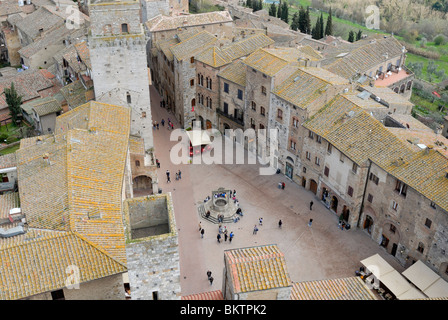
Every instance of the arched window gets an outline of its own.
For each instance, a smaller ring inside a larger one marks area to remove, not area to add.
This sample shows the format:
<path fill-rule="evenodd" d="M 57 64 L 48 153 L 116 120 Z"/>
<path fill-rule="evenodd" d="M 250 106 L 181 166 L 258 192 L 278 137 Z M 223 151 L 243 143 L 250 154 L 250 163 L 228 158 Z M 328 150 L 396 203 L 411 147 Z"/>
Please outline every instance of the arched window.
<path fill-rule="evenodd" d="M 196 104 L 196 100 L 194 97 L 191 101 L 191 108 L 192 106 L 191 111 L 194 112 L 194 108 Z"/>
<path fill-rule="evenodd" d="M 209 82 L 209 89 L 212 89 L 212 80 L 210 77 Z"/>
<path fill-rule="evenodd" d="M 131 102 L 131 96 L 129 92 L 127 92 L 126 95 L 127 103 L 130 104 Z"/>
<path fill-rule="evenodd" d="M 198 85 L 201 85 L 201 76 L 202 75 L 198 74 Z"/>
<path fill-rule="evenodd" d="M 140 166 L 140 161 L 139 160 L 135 160 L 135 164 L 137 168 L 138 167 Z"/>

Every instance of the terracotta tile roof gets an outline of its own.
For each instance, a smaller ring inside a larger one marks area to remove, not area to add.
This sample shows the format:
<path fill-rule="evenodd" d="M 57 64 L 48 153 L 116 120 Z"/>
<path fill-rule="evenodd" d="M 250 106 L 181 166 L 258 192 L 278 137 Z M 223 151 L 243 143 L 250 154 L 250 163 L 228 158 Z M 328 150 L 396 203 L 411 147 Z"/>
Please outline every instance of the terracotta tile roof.
<path fill-rule="evenodd" d="M 297 282 L 294 283 L 291 291 L 291 300 L 378 300 L 360 277 L 348 277 L 350 278 L 332 279 Z"/>
<path fill-rule="evenodd" d="M 43 29 L 43 34 L 56 27 L 64 25 L 64 19 L 52 13 L 45 8 L 41 7 L 27 16 L 22 20 L 17 22 L 16 27 L 18 28 L 29 37 L 34 40 L 38 38 L 41 33 L 40 29 Z"/>
<path fill-rule="evenodd" d="M 8 154 L 0 156 L 0 169 L 15 167 L 17 164 L 16 156 L 15 153 L 12 153 Z"/>
<path fill-rule="evenodd" d="M 205 63 L 215 68 L 217 68 L 230 63 L 232 62 L 232 60 L 229 55 L 228 55 L 219 48 L 218 48 L 214 46 L 207 49 L 206 49 L 200 53 L 195 57 L 195 60 Z"/>
<path fill-rule="evenodd" d="M 18 94 L 22 96 L 22 102 L 25 102 L 35 98 L 40 97 L 39 91 L 45 90 L 54 86 L 54 84 L 41 73 L 40 70 L 33 70 L 29 69 L 18 73 L 13 76 L 4 77 L 0 78 L 0 109 L 7 108 L 5 97 L 3 93 L 4 89 L 10 87 L 12 82 L 13 82 L 18 93 Z"/>
<path fill-rule="evenodd" d="M 406 105 L 413 106 L 414 104 L 400 94 L 395 93 L 392 89 L 385 87 L 381 87 L 373 86 L 375 87 L 367 86 L 362 86 L 363 89 L 379 97 L 383 100 L 389 103 L 397 104 L 402 105 Z"/>
<path fill-rule="evenodd" d="M 246 65 L 240 60 L 236 60 L 230 64 L 224 69 L 218 73 L 218 76 L 224 79 L 228 80 L 244 87 L 245 87 L 246 83 Z"/>
<path fill-rule="evenodd" d="M 62 109 L 60 104 L 56 99 L 50 98 L 45 101 L 41 103 L 34 104 L 33 108 L 39 116 L 44 116 L 49 114 L 58 112 L 63 110 Z"/>
<path fill-rule="evenodd" d="M 154 32 L 194 26 L 209 24 L 213 24 L 229 22 L 233 21 L 228 11 L 215 11 L 217 12 L 212 12 L 197 14 L 174 16 L 171 17 L 159 15 L 149 20 L 145 23 L 146 27 L 150 32 Z"/>
<path fill-rule="evenodd" d="M 387 172 L 396 178 L 402 181 L 409 186 L 429 199 L 434 202 L 444 210 L 448 212 L 448 180 L 447 176 L 448 166 L 448 159 L 436 150 L 428 149 L 410 154 L 404 154 L 398 159 L 386 164 L 376 163 Z"/>
<path fill-rule="evenodd" d="M 448 211 L 448 179 L 445 174 L 448 169 L 448 159 L 437 151 L 428 149 L 416 152 L 415 146 L 399 138 L 360 107 L 340 94 L 308 121 L 304 123 L 304 127 L 314 132 L 330 142 L 333 146 L 359 165 L 366 164 L 370 160 L 391 175 L 400 180 L 435 203 L 443 209 Z"/>
<path fill-rule="evenodd" d="M 88 46 L 86 41 L 81 41 L 81 42 L 74 44 L 76 50 L 83 63 L 87 66 L 87 68 L 91 69 L 90 55 Z"/>
<path fill-rule="evenodd" d="M 285 258 L 276 245 L 261 246 L 228 250 L 224 251 L 224 256 L 229 268 L 231 280 L 233 284 L 234 292 L 236 293 L 270 289 L 282 287 L 287 287 L 292 285 L 286 266 Z"/>
<path fill-rule="evenodd" d="M 191 29 L 193 28 L 188 28 L 187 30 L 183 29 L 177 33 L 176 32 L 175 38 L 177 38 L 178 42 L 181 42 L 195 35 L 200 32 L 197 28 Z"/>
<path fill-rule="evenodd" d="M 0 295 L 0 299 L 5 300 L 19 299 L 33 295 L 66 287 L 67 271 L 68 266 L 76 266 L 79 270 L 79 279 L 81 283 L 90 281 L 126 271 L 126 266 L 105 254 L 102 250 L 75 233 L 70 232 L 66 233 L 55 233 L 31 240 L 24 241 L 20 244 L 0 247 Z"/>
<path fill-rule="evenodd" d="M 0 297 L 6 299 L 16 299 L 64 287 L 66 275 L 65 270 L 68 265 L 77 265 L 81 272 L 81 283 L 126 271 L 125 239 L 121 208 L 121 197 L 124 166 L 128 148 L 130 127 L 130 109 L 92 101 L 57 117 L 55 134 L 22 139 L 20 149 L 16 152 L 21 212 L 25 215 L 28 230 L 25 234 L 6 239 L 0 239 L 0 265 L 4 268 L 0 274 L 0 285 L 9 289 L 0 291 Z"/>
<path fill-rule="evenodd" d="M 417 145 L 420 144 L 427 146 L 432 146 L 436 150 L 437 150 L 448 159 L 448 139 L 440 134 L 436 134 L 433 130 L 427 127 L 427 129 L 414 129 L 391 127 L 387 127 L 388 130 L 394 134 L 400 139 L 413 145 L 416 151 L 420 151 L 422 149 Z"/>
<path fill-rule="evenodd" d="M 246 56 L 250 54 L 256 50 L 262 48 L 272 45 L 275 41 L 270 38 L 264 34 L 259 34 L 252 36 L 236 42 L 234 42 L 222 48 L 222 51 L 226 53 L 232 60 Z"/>
<path fill-rule="evenodd" d="M 387 55 L 388 59 L 399 57 L 402 53 L 403 46 L 392 36 L 385 38 L 379 38 L 370 42 L 366 40 L 360 40 L 356 42 L 362 41 L 356 45 L 354 49 L 350 51 L 345 55 L 339 58 L 335 58 L 335 61 L 323 67 L 332 72 L 348 79 L 358 74 L 362 75 L 363 73 L 379 64 L 384 62 L 387 58 L 383 55 Z"/>
<path fill-rule="evenodd" d="M 251 54 L 243 60 L 245 64 L 252 68 L 262 72 L 269 76 L 273 76 L 274 75 L 288 65 L 294 65 L 298 66 L 301 59 L 305 59 L 316 60 L 316 58 L 310 56 L 300 50 L 300 48 L 275 48 L 271 49 L 267 48 L 265 49 L 261 48 Z"/>
<path fill-rule="evenodd" d="M 170 49 L 173 46 L 179 43 L 179 40 L 175 38 L 169 38 L 171 39 L 160 41 L 158 41 L 155 45 L 156 48 L 164 53 L 166 57 L 169 61 L 173 61 L 174 57 L 174 56 Z"/>
<path fill-rule="evenodd" d="M 189 59 L 197 54 L 202 51 L 215 44 L 219 40 L 215 36 L 208 32 L 207 31 L 203 31 L 183 41 L 176 45 L 170 47 L 170 49 L 177 60 L 181 61 L 185 59 Z"/>
<path fill-rule="evenodd" d="M 214 290 L 216 291 L 204 292 L 205 293 L 192 294 L 184 296 L 181 297 L 181 300 L 224 300 L 223 295 L 221 290 Z"/>
<path fill-rule="evenodd" d="M 42 37 L 37 39 L 33 42 L 26 46 L 22 48 L 18 51 L 21 56 L 28 58 L 32 57 L 35 54 L 49 46 L 57 44 L 62 44 L 62 40 L 63 40 L 69 37 L 75 38 L 78 36 L 82 36 L 86 31 L 86 27 L 84 25 L 77 29 L 68 29 L 64 24 L 49 31 Z"/>
<path fill-rule="evenodd" d="M 10 209 L 11 209 L 19 207 L 19 196 L 18 192 L 8 192 L 1 195 L 0 196 L 0 220 L 8 219 L 9 217 L 9 213 Z"/>
<path fill-rule="evenodd" d="M 401 154 L 403 155 L 412 153 L 412 148 L 404 143 L 389 131 L 377 120 L 371 116 L 359 106 L 354 103 L 342 95 L 338 95 L 308 121 L 304 123 L 304 127 L 320 135 L 348 157 L 359 165 L 365 164 L 369 159 L 379 164 L 388 164 L 396 159 Z"/>
<path fill-rule="evenodd" d="M 60 89 L 60 92 L 65 99 L 67 103 L 72 109 L 77 107 L 87 102 L 86 94 L 86 90 L 81 81 L 82 80 L 78 80 L 76 81 L 71 83 L 65 86 Z"/>
<path fill-rule="evenodd" d="M 322 95 L 326 91 L 329 86 L 347 83 L 348 85 L 348 81 L 320 68 L 315 68 L 310 67 L 306 68 L 300 68 L 278 86 L 275 89 L 273 93 L 296 106 L 303 109 L 308 107 L 312 101 L 314 101 Z"/>

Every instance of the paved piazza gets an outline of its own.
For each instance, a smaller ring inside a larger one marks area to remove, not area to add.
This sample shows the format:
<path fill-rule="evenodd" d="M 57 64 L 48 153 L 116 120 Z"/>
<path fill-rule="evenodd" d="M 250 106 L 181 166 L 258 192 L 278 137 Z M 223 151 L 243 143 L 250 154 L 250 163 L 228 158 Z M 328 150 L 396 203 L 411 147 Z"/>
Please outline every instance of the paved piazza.
<path fill-rule="evenodd" d="M 154 132 L 155 153 L 161 164 L 158 174 L 160 187 L 163 191 L 172 193 L 179 239 L 182 295 L 204 292 L 221 289 L 224 263 L 224 250 L 236 248 L 272 244 L 277 244 L 284 254 L 291 280 L 295 282 L 311 280 L 329 279 L 354 276 L 356 270 L 361 266 L 360 261 L 376 253 L 380 255 L 400 272 L 404 270 L 393 257 L 388 254 L 362 230 L 352 226 L 351 230 L 339 230 L 338 225 L 338 217 L 324 206 L 310 191 L 290 181 L 282 173 L 263 177 L 258 173 L 259 165 L 175 165 L 170 162 L 170 148 L 177 143 L 170 141 L 170 132 L 165 125 Z M 238 199 L 244 215 L 237 223 L 222 224 L 230 231 L 234 231 L 235 236 L 231 243 L 223 241 L 217 243 L 218 225 L 201 219 L 197 211 L 197 204 L 220 187 L 236 190 Z M 154 120 L 160 123 L 162 119 L 174 119 L 173 115 L 160 107 L 159 95 L 151 85 L 152 115 Z M 214 281 L 212 285 L 207 281 L 206 271 L 211 270 Z M 176 182 L 174 173 L 181 169 L 183 178 Z M 199 221 L 206 231 L 202 240 L 199 231 Z M 166 169 L 171 171 L 171 183 L 166 182 Z M 284 190 L 278 189 L 278 183 L 283 181 L 287 184 Z M 259 232 L 253 235 L 254 224 L 258 225 Z M 278 229 L 279 218 L 284 222 L 282 228 Z M 314 203 L 312 211 L 308 210 L 311 199 Z M 263 217 L 263 225 L 259 227 L 258 220 Z M 309 218 L 313 219 L 312 227 L 308 227 Z M 180 127 L 174 122 L 175 128 Z"/>

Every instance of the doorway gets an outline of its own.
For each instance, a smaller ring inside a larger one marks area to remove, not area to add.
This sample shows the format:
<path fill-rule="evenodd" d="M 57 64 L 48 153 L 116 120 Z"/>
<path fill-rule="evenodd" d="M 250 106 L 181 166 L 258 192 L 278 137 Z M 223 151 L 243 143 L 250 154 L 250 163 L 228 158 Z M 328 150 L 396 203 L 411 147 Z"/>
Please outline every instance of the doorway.
<path fill-rule="evenodd" d="M 343 207 L 342 216 L 343 220 L 347 222 L 349 221 L 349 217 L 350 211 L 347 207 L 347 206 L 344 205 Z"/>
<path fill-rule="evenodd" d="M 206 120 L 206 129 L 212 129 L 212 124 L 210 120 Z"/>
<path fill-rule="evenodd" d="M 293 165 L 289 164 L 291 163 L 286 162 L 285 173 L 285 174 L 288 178 L 292 179 L 293 175 Z"/>
<path fill-rule="evenodd" d="M 337 212 L 338 204 L 338 200 L 336 196 L 333 196 L 331 202 L 331 208 L 336 214 Z"/>
<path fill-rule="evenodd" d="M 364 222 L 364 226 L 363 227 L 365 231 L 366 229 L 368 233 L 371 234 L 373 225 L 373 218 L 371 216 L 367 215 Z"/>
<path fill-rule="evenodd" d="M 310 182 L 310 190 L 315 194 L 317 194 L 317 184 L 315 180 L 311 179 Z"/>
<path fill-rule="evenodd" d="M 392 248 L 391 255 L 394 256 L 395 256 L 397 251 L 398 245 L 395 243 L 393 243 Z"/>
<path fill-rule="evenodd" d="M 304 177 L 302 177 L 302 187 L 306 188 L 306 178 Z"/>

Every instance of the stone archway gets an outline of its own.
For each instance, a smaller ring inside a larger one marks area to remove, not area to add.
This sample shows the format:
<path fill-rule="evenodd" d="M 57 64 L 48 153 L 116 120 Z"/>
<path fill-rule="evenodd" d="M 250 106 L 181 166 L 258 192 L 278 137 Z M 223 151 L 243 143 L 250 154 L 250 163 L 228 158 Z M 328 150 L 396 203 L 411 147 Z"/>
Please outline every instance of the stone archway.
<path fill-rule="evenodd" d="M 150 177 L 143 175 L 139 176 L 138 176 L 133 179 L 133 192 L 139 194 L 152 194 L 153 192 L 152 180 Z"/>

